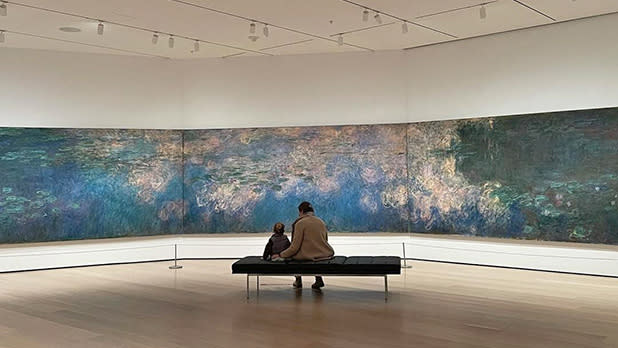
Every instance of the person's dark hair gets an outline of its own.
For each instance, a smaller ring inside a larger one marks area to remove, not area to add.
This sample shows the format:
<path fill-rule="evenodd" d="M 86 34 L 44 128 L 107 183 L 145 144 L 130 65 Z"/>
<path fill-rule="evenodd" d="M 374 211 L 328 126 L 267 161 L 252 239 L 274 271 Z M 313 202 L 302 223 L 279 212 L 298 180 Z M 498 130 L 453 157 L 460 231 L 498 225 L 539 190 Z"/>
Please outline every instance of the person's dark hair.
<path fill-rule="evenodd" d="M 279 222 L 278 222 L 274 224 L 273 228 L 273 232 L 276 233 L 284 233 L 285 229 L 285 225 L 283 223 Z"/>
<path fill-rule="evenodd" d="M 303 213 L 314 212 L 314 210 L 310 202 L 304 201 L 298 207 L 299 212 Z"/>

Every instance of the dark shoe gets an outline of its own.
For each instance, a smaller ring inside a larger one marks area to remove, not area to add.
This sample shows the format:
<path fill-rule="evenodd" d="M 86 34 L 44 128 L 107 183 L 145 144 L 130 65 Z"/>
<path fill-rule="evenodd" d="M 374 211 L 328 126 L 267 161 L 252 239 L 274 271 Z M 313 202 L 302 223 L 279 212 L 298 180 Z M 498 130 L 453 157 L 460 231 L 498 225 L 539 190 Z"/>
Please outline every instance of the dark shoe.
<path fill-rule="evenodd" d="M 298 277 L 293 284 L 293 287 L 297 289 L 302 288 L 302 281 L 300 277 Z"/>
<path fill-rule="evenodd" d="M 325 286 L 325 285 L 321 277 L 319 278 L 316 277 L 316 280 L 314 284 L 311 285 L 312 289 L 319 289 Z"/>

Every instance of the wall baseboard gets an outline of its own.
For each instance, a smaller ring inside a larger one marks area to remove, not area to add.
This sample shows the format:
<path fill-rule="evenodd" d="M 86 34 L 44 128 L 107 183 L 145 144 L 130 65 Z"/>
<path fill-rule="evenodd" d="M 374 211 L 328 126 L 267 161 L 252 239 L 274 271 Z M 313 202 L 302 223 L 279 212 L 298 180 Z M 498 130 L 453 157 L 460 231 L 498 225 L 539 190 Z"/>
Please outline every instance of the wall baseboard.
<path fill-rule="evenodd" d="M 554 246 L 497 242 L 409 236 L 331 236 L 330 241 L 338 255 L 392 255 L 404 257 L 404 246 L 407 259 L 487 266 L 588 275 L 618 277 L 618 250 L 603 250 L 582 247 Z M 75 267 L 174 260 L 174 245 L 178 247 L 178 260 L 189 259 L 235 259 L 250 255 L 261 255 L 267 237 L 237 236 L 226 237 L 216 236 L 184 237 L 171 236 L 158 238 L 102 241 L 94 243 L 66 243 L 51 245 L 29 245 L 0 248 L 0 273 Z"/>

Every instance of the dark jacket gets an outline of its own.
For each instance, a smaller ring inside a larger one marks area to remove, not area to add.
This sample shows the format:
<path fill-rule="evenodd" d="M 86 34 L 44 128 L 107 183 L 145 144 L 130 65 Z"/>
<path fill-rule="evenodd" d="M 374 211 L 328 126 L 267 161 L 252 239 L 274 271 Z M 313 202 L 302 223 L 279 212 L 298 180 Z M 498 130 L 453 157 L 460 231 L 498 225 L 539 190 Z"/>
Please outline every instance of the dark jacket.
<path fill-rule="evenodd" d="M 273 254 L 279 254 L 283 251 L 287 249 L 291 244 L 288 238 L 285 234 L 281 233 L 274 233 L 269 239 L 267 244 L 264 250 L 263 257 L 264 260 L 270 260 Z"/>

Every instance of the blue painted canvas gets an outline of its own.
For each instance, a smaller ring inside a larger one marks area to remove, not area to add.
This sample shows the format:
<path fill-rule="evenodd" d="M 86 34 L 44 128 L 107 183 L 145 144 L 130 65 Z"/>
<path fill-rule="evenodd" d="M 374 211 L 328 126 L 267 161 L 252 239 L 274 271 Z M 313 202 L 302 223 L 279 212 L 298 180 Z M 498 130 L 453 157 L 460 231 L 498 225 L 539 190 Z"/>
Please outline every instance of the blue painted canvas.
<path fill-rule="evenodd" d="M 183 233 L 267 232 L 277 220 L 289 225 L 296 217 L 298 203 L 308 199 L 332 232 L 418 232 L 557 241 L 618 244 L 618 108 L 392 125 L 305 127 L 176 131 L 0 128 L 0 243 L 61 240 Z"/>
<path fill-rule="evenodd" d="M 411 231 L 556 241 L 567 241 L 618 244 L 618 108 L 516 116 L 408 124 L 408 156 L 410 225 Z"/>
<path fill-rule="evenodd" d="M 45 241 L 179 233 L 183 218 L 181 141 L 182 133 L 177 131 L 125 130 L 54 129 L 0 128 L 0 243 Z"/>
<path fill-rule="evenodd" d="M 298 213 L 297 206 L 303 200 L 311 201 L 319 215 L 327 224 L 330 231 L 406 231 L 407 211 L 405 137 L 406 125 L 363 126 L 200 130 L 185 132 L 185 196 L 189 210 L 186 218 L 185 233 L 212 232 L 249 232 L 268 231 L 276 221 L 293 222 Z"/>

